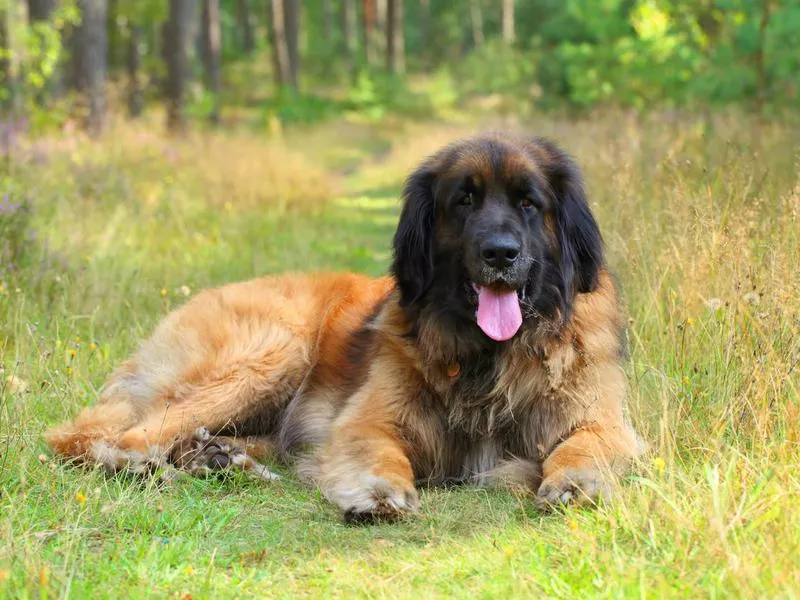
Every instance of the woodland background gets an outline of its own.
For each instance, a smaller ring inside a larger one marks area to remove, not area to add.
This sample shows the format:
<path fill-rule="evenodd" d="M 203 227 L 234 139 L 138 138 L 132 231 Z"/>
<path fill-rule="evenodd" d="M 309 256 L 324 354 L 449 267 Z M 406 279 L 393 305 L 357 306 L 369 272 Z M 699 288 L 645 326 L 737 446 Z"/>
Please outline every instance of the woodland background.
<path fill-rule="evenodd" d="M 549 108 L 584 109 L 600 106 L 705 110 L 733 104 L 764 112 L 800 103 L 800 2 L 796 0 L 435 0 L 301 0 L 1 0 L 0 5 L 0 101 L 6 114 L 36 127 L 59 123 L 79 113 L 91 132 L 105 128 L 109 107 L 124 102 L 132 119 L 157 102 L 166 105 L 169 128 L 180 129 L 193 119 L 204 118 L 225 125 L 248 107 L 247 124 L 258 126 L 274 118 L 282 122 L 313 122 L 344 111 L 357 111 L 379 118 L 386 110 L 428 116 L 478 100 L 494 108 L 504 104 L 513 111 Z"/>

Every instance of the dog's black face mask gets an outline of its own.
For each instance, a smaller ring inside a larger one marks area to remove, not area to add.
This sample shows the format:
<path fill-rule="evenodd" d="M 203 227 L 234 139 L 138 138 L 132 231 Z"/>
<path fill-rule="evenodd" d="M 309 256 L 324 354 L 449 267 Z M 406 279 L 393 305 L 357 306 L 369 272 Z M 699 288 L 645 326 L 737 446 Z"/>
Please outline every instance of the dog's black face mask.
<path fill-rule="evenodd" d="M 509 136 L 492 135 L 469 139 L 448 147 L 426 162 L 409 178 L 404 193 L 405 203 L 395 238 L 393 272 L 400 287 L 403 305 L 414 314 L 432 303 L 449 314 L 471 321 L 490 339 L 500 342 L 513 338 L 525 322 L 544 316 L 567 318 L 575 293 L 592 291 L 602 259 L 601 237 L 585 199 L 579 173 L 572 160 L 551 143 L 540 139 L 523 140 Z"/>

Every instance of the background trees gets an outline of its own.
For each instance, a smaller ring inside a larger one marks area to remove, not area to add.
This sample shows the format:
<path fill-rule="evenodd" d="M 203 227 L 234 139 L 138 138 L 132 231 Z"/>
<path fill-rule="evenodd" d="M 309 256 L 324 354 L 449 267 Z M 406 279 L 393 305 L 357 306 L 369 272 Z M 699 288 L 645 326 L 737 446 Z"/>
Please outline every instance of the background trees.
<path fill-rule="evenodd" d="M 800 0 L 582 0 L 273 0 L 136 0 L 0 0 L 0 105 L 7 114 L 34 116 L 37 123 L 51 123 L 77 115 L 92 134 L 103 131 L 109 98 L 125 98 L 132 118 L 147 108 L 165 107 L 170 129 L 181 130 L 195 116 L 225 122 L 226 100 L 258 106 L 281 119 L 308 119 L 337 110 L 374 111 L 409 109 L 427 113 L 438 105 L 469 102 L 474 97 L 498 95 L 527 109 L 566 106 L 587 108 L 600 105 L 702 107 L 737 103 L 760 111 L 797 104 L 800 79 Z"/>
<path fill-rule="evenodd" d="M 72 35 L 71 42 L 71 51 L 74 64 L 73 68 L 75 86 L 85 99 L 84 127 L 95 136 L 103 131 L 106 121 L 106 90 L 108 51 L 107 21 L 107 0 L 78 0 L 80 20 Z"/>

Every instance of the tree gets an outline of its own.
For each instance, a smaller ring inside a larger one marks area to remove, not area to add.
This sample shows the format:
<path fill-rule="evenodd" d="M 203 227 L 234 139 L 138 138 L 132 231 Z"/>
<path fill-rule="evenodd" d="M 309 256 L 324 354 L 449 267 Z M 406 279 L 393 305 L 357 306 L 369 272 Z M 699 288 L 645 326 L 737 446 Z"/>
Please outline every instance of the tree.
<path fill-rule="evenodd" d="M 470 0 L 470 11 L 472 30 L 473 43 L 475 47 L 481 47 L 484 42 L 484 24 L 481 0 Z"/>
<path fill-rule="evenodd" d="M 754 60 L 755 60 L 756 82 L 756 107 L 759 114 L 763 113 L 764 106 L 767 96 L 768 87 L 767 72 L 765 57 L 766 35 L 771 16 L 771 0 L 761 0 L 761 12 L 759 22 L 757 45 Z"/>
<path fill-rule="evenodd" d="M 269 22 L 270 28 L 270 35 L 272 48 L 273 70 L 276 84 L 279 88 L 290 84 L 290 64 L 289 53 L 286 36 L 285 25 L 286 24 L 283 0 L 271 0 L 270 5 L 271 9 Z"/>
<path fill-rule="evenodd" d="M 128 110 L 131 118 L 136 118 L 140 116 L 143 110 L 144 104 L 144 99 L 141 78 L 141 66 L 143 35 L 143 29 L 141 25 L 137 23 L 133 23 L 130 28 L 129 33 L 127 61 L 128 80 Z"/>
<path fill-rule="evenodd" d="M 375 0 L 376 15 L 374 36 L 375 50 L 377 57 L 385 56 L 388 49 L 386 35 L 388 4 L 388 0 Z"/>
<path fill-rule="evenodd" d="M 427 50 L 430 36 L 431 24 L 431 11 L 430 0 L 419 0 L 419 27 L 420 37 L 422 41 L 422 52 L 427 58 L 428 56 Z"/>
<path fill-rule="evenodd" d="M 106 0 L 78 0 L 77 4 L 80 11 L 81 19 L 72 36 L 72 54 L 76 87 L 83 97 L 86 105 L 84 124 L 90 135 L 98 135 L 105 129 L 107 113 L 106 95 L 107 61 L 107 32 L 106 28 L 107 10 Z"/>
<path fill-rule="evenodd" d="M 242 45 L 244 53 L 248 55 L 252 53 L 255 47 L 252 22 L 248 0 L 237 0 L 236 11 L 238 27 L 242 35 Z"/>
<path fill-rule="evenodd" d="M 220 116 L 220 95 L 221 79 L 220 75 L 221 43 L 220 7 L 219 0 L 203 0 L 202 23 L 202 51 L 206 80 L 206 85 L 214 97 L 214 103 L 209 118 L 211 122 L 218 123 Z"/>
<path fill-rule="evenodd" d="M 124 46 L 122 32 L 118 23 L 118 18 L 120 14 L 120 4 L 119 0 L 107 0 L 107 17 L 108 55 L 107 59 L 108 63 L 108 69 L 112 80 L 124 64 Z"/>
<path fill-rule="evenodd" d="M 56 0 L 28 0 L 28 15 L 31 23 L 48 22 L 56 5 Z"/>
<path fill-rule="evenodd" d="M 502 0 L 502 36 L 505 43 L 512 45 L 515 39 L 515 23 L 514 8 L 515 0 Z"/>
<path fill-rule="evenodd" d="M 375 65 L 377 61 L 377 49 L 375 44 L 376 24 L 376 0 L 363 0 L 363 17 L 364 39 L 367 62 L 370 66 Z"/>
<path fill-rule="evenodd" d="M 357 20 L 357 13 L 355 0 L 341 0 L 343 41 L 344 43 L 344 54 L 348 72 L 354 73 L 357 62 L 358 47 Z"/>
<path fill-rule="evenodd" d="M 329 46 L 333 38 L 333 11 L 332 0 L 322 0 L 323 36 L 325 41 Z"/>
<path fill-rule="evenodd" d="M 167 107 L 167 126 L 170 131 L 181 131 L 186 127 L 184 109 L 186 89 L 190 74 L 189 56 L 191 51 L 192 41 L 192 22 L 194 18 L 194 10 L 195 0 L 170 0 L 169 15 L 164 32 L 165 54 L 168 70 L 166 85 Z"/>
<path fill-rule="evenodd" d="M 405 70 L 405 58 L 403 20 L 403 0 L 388 0 L 387 11 L 386 37 L 387 45 L 387 67 L 390 72 L 394 74 L 402 74 Z"/>
<path fill-rule="evenodd" d="M 294 90 L 298 90 L 298 86 L 300 67 L 299 43 L 300 27 L 300 8 L 301 2 L 298 0 L 284 0 L 285 31 L 289 62 L 289 84 Z"/>

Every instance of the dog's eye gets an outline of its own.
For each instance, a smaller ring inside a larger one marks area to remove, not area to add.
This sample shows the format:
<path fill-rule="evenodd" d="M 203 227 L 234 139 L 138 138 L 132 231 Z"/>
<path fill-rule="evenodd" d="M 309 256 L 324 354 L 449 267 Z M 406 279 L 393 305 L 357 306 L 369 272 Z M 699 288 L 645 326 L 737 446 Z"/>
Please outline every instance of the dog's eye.
<path fill-rule="evenodd" d="M 459 205 L 464 206 L 470 206 L 473 204 L 474 196 L 473 192 L 468 192 L 461 197 L 459 201 Z"/>
<path fill-rule="evenodd" d="M 530 209 L 535 207 L 536 206 L 534 200 L 529 197 L 523 197 L 519 202 L 519 206 L 524 209 Z"/>

